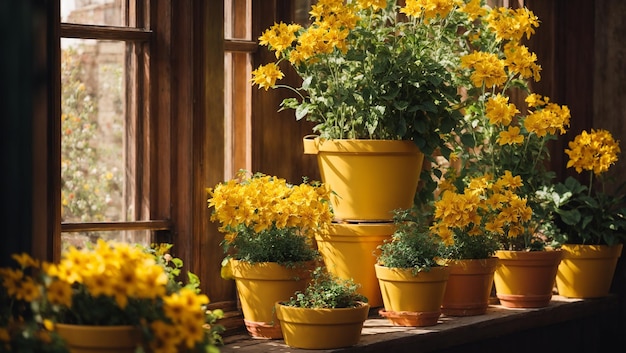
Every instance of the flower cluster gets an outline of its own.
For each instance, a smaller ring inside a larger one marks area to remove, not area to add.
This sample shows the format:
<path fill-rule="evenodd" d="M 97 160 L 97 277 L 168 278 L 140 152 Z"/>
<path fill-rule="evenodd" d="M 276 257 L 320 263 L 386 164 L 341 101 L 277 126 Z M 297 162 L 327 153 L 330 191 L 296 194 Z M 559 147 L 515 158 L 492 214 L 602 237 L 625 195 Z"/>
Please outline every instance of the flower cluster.
<path fill-rule="evenodd" d="M 22 303 L 31 303 L 34 316 L 49 328 L 54 323 L 89 325 L 131 325 L 144 328 L 151 352 L 172 352 L 181 347 L 192 350 L 204 350 L 213 347 L 219 337 L 206 327 L 221 314 L 207 311 L 205 307 L 209 300 L 207 296 L 199 293 L 192 287 L 184 287 L 169 291 L 167 286 L 171 279 L 164 267 L 156 261 L 154 255 L 140 247 L 122 243 L 109 243 L 100 239 L 92 250 L 69 249 L 58 264 L 37 261 L 25 254 L 12 256 L 21 266 L 17 269 L 7 268 L 0 271 L 3 287 L 10 298 Z M 26 275 L 27 270 L 34 275 Z"/>
<path fill-rule="evenodd" d="M 290 262 L 311 260 L 315 255 L 310 243 L 316 234 L 326 234 L 333 217 L 329 201 L 330 191 L 324 184 L 304 182 L 298 185 L 290 184 L 284 179 L 259 173 L 250 176 L 243 170 L 237 177 L 207 190 L 210 196 L 208 206 L 213 209 L 211 219 L 220 223 L 220 231 L 225 232 L 224 246 L 226 251 L 231 248 L 235 250 L 237 259 L 253 262 L 269 261 Z"/>
<path fill-rule="evenodd" d="M 438 234 L 449 247 L 458 246 L 449 250 L 448 258 L 488 258 L 498 249 L 497 239 L 501 237 L 517 237 L 524 234 L 533 234 L 526 229 L 532 216 L 532 210 L 527 204 L 527 199 L 519 196 L 517 192 L 523 184 L 520 176 L 514 176 L 507 170 L 503 176 L 494 181 L 491 175 L 487 175 L 472 178 L 461 194 L 453 188 L 442 190 L 442 197 L 435 202 L 434 225 L 430 228 L 434 233 Z M 480 250 L 478 254 L 470 252 L 476 249 Z"/>
<path fill-rule="evenodd" d="M 617 162 L 619 153 L 621 152 L 618 144 L 614 139 L 610 132 L 606 130 L 596 130 L 592 129 L 590 134 L 583 130 L 573 141 L 569 142 L 569 149 L 565 149 L 565 153 L 570 157 L 566 167 L 574 167 L 579 174 L 584 170 L 594 171 L 592 172 L 598 176 L 608 170 L 610 166 Z"/>

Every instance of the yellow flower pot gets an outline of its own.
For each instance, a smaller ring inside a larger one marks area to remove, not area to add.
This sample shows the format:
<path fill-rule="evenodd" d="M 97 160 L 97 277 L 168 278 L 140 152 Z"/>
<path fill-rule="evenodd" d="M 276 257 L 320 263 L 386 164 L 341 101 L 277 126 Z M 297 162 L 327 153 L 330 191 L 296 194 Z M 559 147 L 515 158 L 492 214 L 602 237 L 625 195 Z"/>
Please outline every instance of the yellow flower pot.
<path fill-rule="evenodd" d="M 447 266 L 433 267 L 427 272 L 423 271 L 414 275 L 412 269 L 390 268 L 375 264 L 375 270 L 380 286 L 384 304 L 384 310 L 379 311 L 381 315 L 389 319 L 394 325 L 403 326 L 429 326 L 436 325 L 441 314 L 441 307 L 450 270 Z"/>
<path fill-rule="evenodd" d="M 393 223 L 363 223 L 359 224 L 332 224 L 328 235 L 320 235 L 316 237 L 318 249 L 329 272 L 340 278 L 347 279 L 352 279 L 361 286 L 358 292 L 368 298 L 368 302 L 371 307 L 378 307 L 383 305 L 380 289 L 374 266 L 377 260 L 377 255 L 380 251 L 376 248 L 386 240 L 390 239 L 396 228 Z"/>
<path fill-rule="evenodd" d="M 93 326 L 85 325 L 55 324 L 55 330 L 66 343 L 71 353 L 109 353 L 113 352 L 120 353 L 134 353 L 138 347 L 142 345 L 142 337 L 140 329 L 134 326 Z"/>
<path fill-rule="evenodd" d="M 558 250 L 536 251 L 508 251 L 500 250 L 495 253 L 499 260 L 494 276 L 494 282 L 496 290 L 496 295 L 502 306 L 516 308 L 538 308 L 548 306 L 551 300 L 557 269 L 562 257 L 562 251 Z"/>
<path fill-rule="evenodd" d="M 481 315 L 485 313 L 489 304 L 489 299 L 493 284 L 494 274 L 498 261 L 498 257 L 491 257 L 493 258 L 480 259 L 446 260 L 445 263 L 450 268 L 450 272 L 442 305 L 442 313 L 449 316 L 466 316 Z"/>
<path fill-rule="evenodd" d="M 310 279 L 310 272 L 314 266 L 314 262 L 308 262 L 295 268 L 288 268 L 275 263 L 268 262 L 252 264 L 242 261 L 231 259 L 231 267 L 236 284 L 246 327 L 252 337 L 261 338 L 278 339 L 282 338 L 281 329 L 274 312 L 274 304 L 278 301 L 288 300 L 297 291 L 304 291 Z"/>
<path fill-rule="evenodd" d="M 623 244 L 618 244 L 613 246 L 601 245 L 582 245 L 566 244 L 561 247 L 563 254 L 563 258 L 558 268 L 556 280 L 557 289 L 559 294 L 566 297 L 577 298 L 594 298 L 608 296 L 610 289 L 618 259 L 621 255 Z"/>
<path fill-rule="evenodd" d="M 370 307 L 366 302 L 355 308 L 326 308 L 320 309 L 292 307 L 276 303 L 275 308 L 283 332 L 285 343 L 291 347 L 305 349 L 331 349 L 351 346 L 357 344 L 360 339 L 363 323 L 367 319 Z"/>
<path fill-rule="evenodd" d="M 334 193 L 330 199 L 336 220 L 357 222 L 361 221 L 376 222 L 392 220 L 394 209 L 407 209 L 412 206 L 421 173 L 424 156 L 412 141 L 398 140 L 324 140 L 305 137 L 303 140 L 305 153 L 316 154 L 322 181 L 328 185 Z"/>

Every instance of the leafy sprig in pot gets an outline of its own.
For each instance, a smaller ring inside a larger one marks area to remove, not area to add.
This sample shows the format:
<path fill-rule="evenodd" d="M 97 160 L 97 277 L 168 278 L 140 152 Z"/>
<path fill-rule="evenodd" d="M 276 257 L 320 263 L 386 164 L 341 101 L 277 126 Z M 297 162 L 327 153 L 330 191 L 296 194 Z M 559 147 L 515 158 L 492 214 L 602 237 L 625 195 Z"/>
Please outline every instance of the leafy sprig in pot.
<path fill-rule="evenodd" d="M 324 267 L 317 267 L 312 273 L 310 282 L 304 292 L 297 292 L 287 301 L 282 302 L 281 304 L 289 306 L 305 308 L 353 308 L 359 306 L 363 303 L 367 303 L 368 299 L 357 292 L 360 286 L 350 279 L 342 279 L 333 275 Z"/>
<path fill-rule="evenodd" d="M 440 248 L 443 240 L 429 229 L 429 220 L 425 211 L 415 206 L 413 209 L 405 210 L 394 210 L 394 221 L 397 228 L 391 239 L 386 241 L 378 247 L 380 250 L 377 263 L 384 267 L 410 269 L 416 274 L 422 271 L 429 271 L 433 267 L 441 266 L 438 260 L 441 256 Z"/>

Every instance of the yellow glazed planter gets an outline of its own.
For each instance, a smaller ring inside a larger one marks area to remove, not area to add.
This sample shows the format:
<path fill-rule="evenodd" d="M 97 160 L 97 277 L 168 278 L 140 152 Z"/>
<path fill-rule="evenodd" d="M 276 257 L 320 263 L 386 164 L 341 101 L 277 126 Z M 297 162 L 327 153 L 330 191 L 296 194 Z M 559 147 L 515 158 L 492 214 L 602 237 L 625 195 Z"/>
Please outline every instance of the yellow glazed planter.
<path fill-rule="evenodd" d="M 142 340 L 141 330 L 134 326 L 95 326 L 83 325 L 55 324 L 55 330 L 65 341 L 71 353 L 134 353 L 139 346 L 141 346 Z"/>
<path fill-rule="evenodd" d="M 601 245 L 582 245 L 566 244 L 561 247 L 563 254 L 563 258 L 558 268 L 556 282 L 558 293 L 563 296 L 573 298 L 594 298 L 607 296 L 609 292 L 618 259 L 621 255 L 623 244 L 618 244 L 613 246 Z"/>
<path fill-rule="evenodd" d="M 359 224 L 332 224 L 328 235 L 321 235 L 316 237 L 318 249 L 329 272 L 340 278 L 347 279 L 352 279 L 361 286 L 358 292 L 368 298 L 368 302 L 371 307 L 378 307 L 383 305 L 380 289 L 374 266 L 377 260 L 378 248 L 386 239 L 390 239 L 396 228 L 393 223 L 363 223 Z"/>
<path fill-rule="evenodd" d="M 335 309 L 325 308 L 321 309 L 303 308 L 287 306 L 276 303 L 275 308 L 283 332 L 285 343 L 291 347 L 305 349 L 331 349 L 351 346 L 357 344 L 360 339 L 363 325 L 368 316 L 370 306 L 366 302 L 355 308 L 339 308 Z"/>
<path fill-rule="evenodd" d="M 436 325 L 441 314 L 441 307 L 450 270 L 447 266 L 434 267 L 428 272 L 423 271 L 414 275 L 412 269 L 390 268 L 375 264 L 375 270 L 380 286 L 385 308 L 380 310 L 380 314 L 390 320 L 394 325 L 403 326 L 429 326 Z"/>
<path fill-rule="evenodd" d="M 498 257 L 491 257 L 493 258 L 481 259 L 445 260 L 446 265 L 450 268 L 450 272 L 442 305 L 442 313 L 449 316 L 466 316 L 481 315 L 485 313 L 489 304 L 489 299 L 493 284 L 494 274 L 498 261 Z"/>
<path fill-rule="evenodd" d="M 393 217 L 393 209 L 407 209 L 412 206 L 419 180 L 424 156 L 412 141 L 396 140 L 323 140 L 308 136 L 303 139 L 305 154 L 316 154 L 322 180 L 334 193 L 331 199 L 335 219 L 354 222 L 365 221 L 371 222 L 390 221 Z"/>
<path fill-rule="evenodd" d="M 494 282 L 496 290 L 496 295 L 502 306 L 516 308 L 538 308 L 548 306 L 551 300 L 557 269 L 562 257 L 562 251 L 558 250 L 536 251 L 510 251 L 500 250 L 495 253 L 499 260 L 494 276 Z"/>
<path fill-rule="evenodd" d="M 310 272 L 314 266 L 314 261 L 295 268 L 287 268 L 276 263 L 267 262 L 252 264 L 245 262 L 231 259 L 231 266 L 243 312 L 245 324 L 249 334 L 253 337 L 260 338 L 279 339 L 283 337 L 280 326 L 274 312 L 274 305 L 277 301 L 288 300 L 297 291 L 304 291 L 310 279 Z"/>

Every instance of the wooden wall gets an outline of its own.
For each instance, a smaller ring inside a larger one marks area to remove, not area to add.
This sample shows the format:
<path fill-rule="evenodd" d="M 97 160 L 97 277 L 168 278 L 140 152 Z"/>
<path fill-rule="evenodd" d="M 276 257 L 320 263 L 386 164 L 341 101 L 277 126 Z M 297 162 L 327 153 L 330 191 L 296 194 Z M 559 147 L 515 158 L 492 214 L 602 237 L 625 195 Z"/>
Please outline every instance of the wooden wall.
<path fill-rule="evenodd" d="M 294 94 L 286 89 L 271 89 L 266 91 L 255 86 L 252 93 L 252 165 L 254 171 L 282 177 L 293 183 L 301 183 L 303 175 L 313 180 L 320 180 L 319 172 L 315 156 L 303 154 L 302 137 L 312 134 L 312 124 L 305 121 L 296 121 L 294 111 L 290 110 L 278 112 L 282 99 L 290 97 Z M 294 16 L 294 0 L 264 0 L 261 2 L 253 0 L 253 39 L 257 38 L 268 28 L 276 22 L 291 23 Z M 275 56 L 264 47 L 255 53 L 253 60 L 253 68 L 275 60 Z M 281 69 L 287 74 L 281 83 L 299 87 L 300 82 L 298 77 L 288 65 L 282 65 Z"/>

